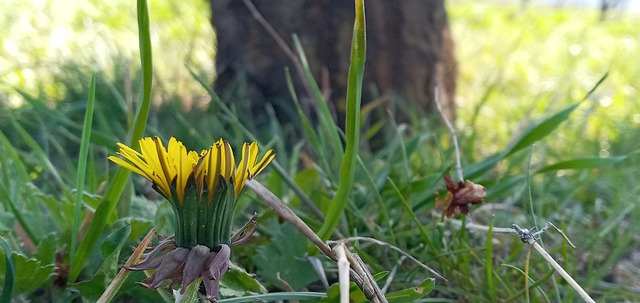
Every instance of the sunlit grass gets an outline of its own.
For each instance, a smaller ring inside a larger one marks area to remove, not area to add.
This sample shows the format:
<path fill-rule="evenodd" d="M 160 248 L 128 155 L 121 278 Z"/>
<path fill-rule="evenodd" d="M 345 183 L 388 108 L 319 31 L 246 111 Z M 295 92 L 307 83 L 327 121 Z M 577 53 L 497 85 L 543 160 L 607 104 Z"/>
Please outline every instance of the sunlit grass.
<path fill-rule="evenodd" d="M 135 6 L 124 0 L 91 2 L 77 0 L 3 1 L 3 7 L 11 8 L 0 10 L 0 26 L 4 29 L 0 34 L 0 90 L 6 93 L 10 105 L 16 106 L 25 103 L 11 91 L 18 88 L 34 95 L 38 94 L 52 102 L 72 96 L 73 92 L 87 87 L 81 76 L 72 72 L 73 67 L 85 74 L 98 70 L 104 78 L 119 86 L 118 80 L 123 78 L 129 64 L 133 73 L 140 68 L 140 63 L 135 59 L 139 54 Z M 154 69 L 156 80 L 155 103 L 167 102 L 170 95 L 181 98 L 186 109 L 206 103 L 210 99 L 202 99 L 205 94 L 197 83 L 190 80 L 188 71 L 182 64 L 193 66 L 211 82 L 215 76 L 215 66 L 211 58 L 215 57 L 215 34 L 209 22 L 209 9 L 206 1 L 192 2 L 154 1 L 150 15 L 154 22 L 151 29 L 154 46 L 164 49 L 157 57 L 158 62 L 169 62 L 173 64 L 158 64 Z M 174 16 L 189 16 L 183 19 Z"/>
<path fill-rule="evenodd" d="M 512 134 L 522 129 L 523 121 L 529 121 L 550 110 L 558 109 L 580 98 L 584 91 L 606 72 L 610 73 L 609 78 L 582 109 L 580 117 L 568 125 L 563 135 L 547 141 L 560 152 L 581 155 L 592 154 L 594 150 L 603 156 L 616 154 L 625 151 L 612 149 L 608 143 L 617 140 L 628 128 L 623 125 L 640 128 L 640 124 L 633 119 L 640 111 L 640 103 L 632 101 L 640 97 L 640 88 L 632 79 L 640 78 L 640 64 L 631 64 L 640 51 L 640 40 L 637 35 L 640 22 L 637 15 L 614 14 L 612 18 L 601 21 L 599 11 L 582 8 L 556 8 L 532 5 L 527 6 L 486 4 L 478 1 L 449 1 L 448 6 L 460 68 L 458 100 L 460 119 L 457 125 L 467 134 L 475 136 L 473 153 L 477 155 L 487 155 L 507 143 Z M 578 151 L 570 147 L 585 140 L 602 143 L 599 152 L 597 146 Z"/>

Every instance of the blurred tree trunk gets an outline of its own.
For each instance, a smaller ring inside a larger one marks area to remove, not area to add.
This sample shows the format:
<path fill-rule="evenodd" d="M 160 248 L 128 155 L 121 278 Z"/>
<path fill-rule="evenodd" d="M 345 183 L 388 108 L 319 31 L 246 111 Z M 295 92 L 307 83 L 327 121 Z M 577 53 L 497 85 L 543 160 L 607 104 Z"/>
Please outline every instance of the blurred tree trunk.
<path fill-rule="evenodd" d="M 406 102 L 416 103 L 425 113 L 432 112 L 435 108 L 433 100 L 435 86 L 439 87 L 439 99 L 449 117 L 454 117 L 454 99 L 457 71 L 452 41 L 443 0 L 366 0 L 365 5 L 367 24 L 367 60 L 365 71 L 363 102 L 371 101 L 371 87 L 377 88 L 377 94 L 387 100 L 391 97 L 398 97 Z M 301 41 L 310 65 L 318 82 L 330 87 L 330 99 L 340 111 L 345 98 L 354 12 L 354 1 L 336 0 L 252 0 L 255 7 L 292 49 L 293 46 L 292 34 L 297 34 Z M 217 33 L 217 74 L 216 85 L 222 92 L 240 77 L 246 77 L 247 85 L 244 89 L 245 97 L 260 101 L 276 98 L 290 98 L 285 82 L 284 67 L 288 65 L 294 78 L 298 78 L 291 60 L 255 18 L 242 0 L 211 0 L 212 23 Z M 298 85 L 297 92 L 301 95 L 306 92 Z"/>

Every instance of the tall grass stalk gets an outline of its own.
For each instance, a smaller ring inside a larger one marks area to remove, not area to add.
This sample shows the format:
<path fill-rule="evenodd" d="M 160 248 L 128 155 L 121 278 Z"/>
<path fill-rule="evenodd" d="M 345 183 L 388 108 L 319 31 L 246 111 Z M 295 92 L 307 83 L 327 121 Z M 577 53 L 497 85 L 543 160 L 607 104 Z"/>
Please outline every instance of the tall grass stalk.
<path fill-rule="evenodd" d="M 90 253 L 98 241 L 107 224 L 107 220 L 115 210 L 118 201 L 126 185 L 130 172 L 128 169 L 119 168 L 117 173 L 94 215 L 94 219 L 90 223 L 88 230 L 77 251 L 69 275 L 69 281 L 75 281 L 88 258 Z M 149 114 L 152 78 L 152 54 L 150 38 L 148 9 L 146 0 L 138 0 L 137 3 L 140 55 L 142 66 L 142 76 L 141 93 L 139 97 L 137 114 L 134 123 L 130 141 L 130 146 L 134 147 L 138 145 L 138 141 L 142 136 L 146 127 L 147 119 Z"/>
<path fill-rule="evenodd" d="M 325 174 L 329 174 L 331 171 L 331 167 L 328 161 L 328 158 L 319 138 L 316 132 L 313 128 L 310 121 L 304 113 L 294 89 L 293 82 L 292 78 L 288 69 L 285 69 L 285 77 L 288 88 L 293 101 L 306 133 L 308 139 L 315 152 L 320 163 L 321 168 Z"/>
<path fill-rule="evenodd" d="M 323 146 L 322 149 L 326 150 L 333 149 L 333 153 L 338 162 L 343 157 L 342 144 L 340 138 L 340 131 L 334 120 L 326 100 L 323 95 L 321 90 L 314 78 L 310 68 L 301 44 L 297 36 L 293 35 L 294 43 L 300 59 L 300 62 L 305 74 L 305 80 L 309 85 L 318 106 L 319 112 L 318 119 L 321 126 L 329 137 L 330 141 L 330 146 Z M 346 103 L 350 103 L 348 99 Z"/>
<path fill-rule="evenodd" d="M 366 57 L 366 31 L 364 9 L 364 0 L 355 0 L 355 18 L 352 41 L 351 52 L 351 62 L 348 75 L 347 98 L 347 107 L 345 127 L 346 131 L 346 145 L 341 167 L 340 174 L 339 186 L 335 196 L 332 200 L 327 212 L 326 221 L 318 233 L 321 239 L 326 240 L 329 238 L 338 224 L 343 211 L 346 207 L 352 187 L 356 164 L 356 157 L 358 153 L 360 129 L 360 111 L 361 97 L 364 68 Z"/>
<path fill-rule="evenodd" d="M 75 253 L 77 248 L 82 202 L 84 194 L 85 181 L 85 177 L 87 169 L 87 160 L 92 127 L 93 115 L 95 104 L 95 97 L 96 75 L 93 74 L 90 81 L 90 89 L 84 123 L 81 142 L 79 158 L 76 179 L 76 199 L 74 209 L 74 215 L 71 238 L 70 259 L 70 264 L 74 264 Z"/>

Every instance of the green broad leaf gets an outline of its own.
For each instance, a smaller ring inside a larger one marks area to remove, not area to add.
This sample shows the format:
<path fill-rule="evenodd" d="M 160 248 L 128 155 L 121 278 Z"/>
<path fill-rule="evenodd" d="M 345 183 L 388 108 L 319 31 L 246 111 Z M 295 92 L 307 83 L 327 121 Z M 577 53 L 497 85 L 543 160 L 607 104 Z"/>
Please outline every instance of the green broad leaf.
<path fill-rule="evenodd" d="M 197 279 L 188 285 L 186 289 L 184 294 L 182 294 L 179 296 L 176 295 L 175 302 L 178 303 L 184 303 L 201 302 L 199 293 L 200 285 L 201 287 L 202 278 L 197 278 Z"/>
<path fill-rule="evenodd" d="M 310 262 L 305 260 L 308 242 L 307 238 L 290 224 L 272 224 L 269 228 L 272 239 L 271 243 L 262 246 L 257 249 L 257 253 L 253 260 L 258 270 L 259 275 L 274 286 L 279 287 L 281 284 L 277 277 L 277 273 L 280 273 L 280 277 L 290 285 L 294 290 L 298 290 L 319 279 Z"/>
<path fill-rule="evenodd" d="M 131 227 L 131 232 L 128 237 L 128 240 L 134 242 L 144 236 L 152 227 L 153 222 L 150 220 L 141 219 L 127 218 L 127 219 L 131 221 L 129 223 Z"/>
<path fill-rule="evenodd" d="M 316 204 L 320 210 L 324 211 L 328 208 L 330 201 L 329 197 L 329 193 L 327 193 L 326 188 L 323 184 L 321 177 L 317 170 L 311 169 L 306 170 L 302 170 L 296 174 L 294 180 L 298 185 L 309 197 Z M 292 205 L 299 205 L 299 200 L 297 197 L 292 203 Z"/>
<path fill-rule="evenodd" d="M 54 264 L 47 264 L 31 257 L 31 259 L 24 255 L 14 252 L 13 256 L 15 267 L 15 279 L 14 296 L 33 290 L 37 288 L 50 279 L 54 269 Z M 0 266 L 0 273 L 2 273 L 1 283 L 5 283 L 5 276 L 6 265 L 4 261 Z M 4 253 L 2 253 L 3 257 L 4 259 Z"/>
<path fill-rule="evenodd" d="M 412 192 L 419 192 L 428 191 L 433 192 L 439 185 L 440 180 L 442 180 L 443 174 L 438 173 L 436 174 L 429 174 L 419 179 L 414 180 L 409 183 Z"/>
<path fill-rule="evenodd" d="M 492 155 L 480 161 L 470 165 L 465 166 L 464 170 L 464 174 L 467 179 L 474 179 L 482 175 L 494 167 L 499 162 L 508 156 L 527 147 L 540 140 L 552 133 L 560 124 L 568 119 L 570 114 L 577 108 L 580 103 L 580 101 L 550 116 L 543 118 L 536 123 L 527 128 L 520 137 L 512 143 L 510 147 L 503 151 Z"/>
<path fill-rule="evenodd" d="M 231 264 L 229 270 L 223 277 L 220 283 L 220 294 L 224 297 L 240 297 L 250 295 L 267 293 L 267 289 L 257 280 L 255 279 L 255 275 L 248 273 L 244 269 L 232 264 Z"/>
<path fill-rule="evenodd" d="M 142 196 L 132 196 L 131 205 L 127 218 L 132 228 L 132 232 L 129 236 L 130 241 L 135 241 L 145 236 L 152 226 L 159 208 L 159 204 L 151 201 Z M 170 208 L 171 218 L 169 219 L 173 220 L 173 210 Z M 162 201 L 168 203 L 170 202 L 164 200 Z"/>
<path fill-rule="evenodd" d="M 83 195 L 82 199 L 85 206 L 90 210 L 95 213 L 96 210 L 100 204 L 103 198 L 103 197 L 97 195 L 93 195 L 88 193 L 83 193 Z M 117 215 L 114 211 L 107 220 L 107 224 L 110 225 L 114 224 L 118 219 Z"/>
<path fill-rule="evenodd" d="M 423 280 L 419 285 L 412 288 L 402 290 L 387 294 L 386 297 L 390 303 L 398 303 L 413 302 L 427 295 L 431 292 L 433 288 L 435 283 L 435 279 L 431 278 Z"/>
<path fill-rule="evenodd" d="M 38 244 L 36 254 L 33 256 L 44 264 L 52 264 L 55 262 L 56 244 L 59 235 L 56 233 L 51 233 L 46 235 L 42 238 Z"/>
<path fill-rule="evenodd" d="M 118 262 L 122 248 L 127 241 L 127 239 L 131 231 L 131 227 L 127 224 L 124 224 L 124 226 L 116 230 L 106 238 L 100 248 L 102 254 L 105 258 L 103 263 L 93 277 L 88 280 L 73 284 L 73 286 L 79 290 L 85 298 L 92 302 L 97 301 L 116 275 L 119 268 Z"/>
<path fill-rule="evenodd" d="M 430 174 L 420 179 L 418 179 L 409 183 L 412 192 L 414 193 L 411 198 L 411 205 L 413 205 L 413 209 L 416 210 L 420 209 L 431 203 L 435 203 L 435 192 L 442 186 L 440 183 L 445 173 L 441 173 L 439 174 Z"/>
<path fill-rule="evenodd" d="M 576 159 L 560 162 L 544 167 L 537 171 L 537 173 L 541 173 L 554 172 L 560 170 L 592 169 L 605 167 L 612 166 L 621 162 L 627 159 L 627 156 L 611 156 L 613 157 L 601 158 L 590 158 Z"/>
<path fill-rule="evenodd" d="M 126 242 L 131 231 L 131 226 L 126 218 L 119 222 L 123 223 L 122 226 L 117 229 L 105 238 L 103 242 L 100 247 L 100 251 L 105 259 L 112 255 L 114 252 L 118 252 Z"/>
<path fill-rule="evenodd" d="M 525 129 L 519 138 L 503 151 L 497 153 L 471 165 L 464 166 L 464 175 L 469 179 L 474 179 L 482 175 L 493 167 L 504 158 L 532 145 L 534 143 L 544 138 L 556 130 L 558 126 L 568 119 L 571 113 L 601 85 L 607 77 L 608 73 L 603 75 L 590 91 L 588 91 L 582 100 L 571 105 L 549 116 L 542 118 L 532 125 Z"/>
<path fill-rule="evenodd" d="M 159 204 L 154 217 L 153 225 L 158 233 L 162 235 L 167 235 L 175 233 L 176 228 L 175 225 L 175 216 L 174 211 L 170 203 L 166 199 Z"/>

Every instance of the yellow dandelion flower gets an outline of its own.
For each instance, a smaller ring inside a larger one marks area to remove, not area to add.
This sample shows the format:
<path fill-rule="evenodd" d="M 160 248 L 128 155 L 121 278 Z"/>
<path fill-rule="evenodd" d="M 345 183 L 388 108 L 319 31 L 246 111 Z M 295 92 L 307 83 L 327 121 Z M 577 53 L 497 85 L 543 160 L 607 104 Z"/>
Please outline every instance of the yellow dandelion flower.
<path fill-rule="evenodd" d="M 218 293 L 220 280 L 229 267 L 230 247 L 247 239 L 256 229 L 256 215 L 240 229 L 240 238 L 232 239 L 230 235 L 233 213 L 237 199 L 242 192 L 247 180 L 252 179 L 265 169 L 268 164 L 274 160 L 275 154 L 271 149 L 259 160 L 257 142 L 244 143 L 239 164 L 236 166 L 233 150 L 228 142 L 220 139 L 200 153 L 187 150 L 183 143 L 171 137 L 166 147 L 158 137 L 139 139 L 140 152 L 124 144 L 116 143 L 120 149 L 115 156 L 108 157 L 111 161 L 144 177 L 153 184 L 153 188 L 169 201 L 174 208 L 176 235 L 166 238 L 158 236 L 159 244 L 154 247 L 147 247 L 150 251 L 142 255 L 142 261 L 129 267 L 130 270 L 156 270 L 140 284 L 152 290 L 162 286 L 164 280 L 172 280 L 171 286 L 181 281 L 182 285 L 180 292 L 184 293 L 186 287 L 198 278 L 202 279 L 208 299 L 214 302 Z"/>
<path fill-rule="evenodd" d="M 234 194 L 236 198 L 239 196 L 247 180 L 256 177 L 275 157 L 273 150 L 269 150 L 258 163 L 258 147 L 256 142 L 243 144 L 241 161 L 236 168 L 233 151 L 229 143 L 221 139 L 212 144 L 210 148 L 200 153 L 193 151 L 188 151 L 181 142 L 172 137 L 166 148 L 158 137 L 153 138 L 147 137 L 139 140 L 140 153 L 121 143 L 117 143 L 120 150 L 117 154 L 122 157 L 110 156 L 111 161 L 140 175 L 152 182 L 157 190 L 166 198 L 171 201 L 174 197 L 173 190 L 175 190 L 177 201 L 180 206 L 184 200 L 185 193 L 189 180 L 194 180 L 198 194 L 207 191 L 207 200 L 211 201 L 221 178 L 226 182 L 233 182 Z"/>

